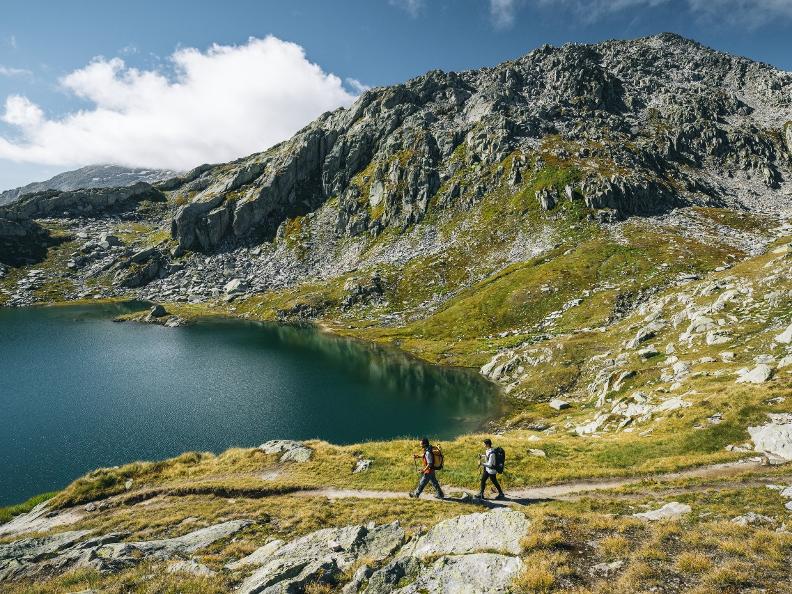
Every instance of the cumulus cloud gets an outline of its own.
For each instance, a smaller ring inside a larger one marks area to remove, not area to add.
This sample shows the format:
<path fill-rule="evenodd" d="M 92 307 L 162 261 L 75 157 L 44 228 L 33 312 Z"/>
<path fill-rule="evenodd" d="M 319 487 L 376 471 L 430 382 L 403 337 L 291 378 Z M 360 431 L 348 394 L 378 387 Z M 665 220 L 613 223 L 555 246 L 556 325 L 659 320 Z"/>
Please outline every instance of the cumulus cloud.
<path fill-rule="evenodd" d="M 490 0 L 490 13 L 493 24 L 497 29 L 507 29 L 514 25 L 517 0 Z"/>
<path fill-rule="evenodd" d="M 205 162 L 221 162 L 259 151 L 287 138 L 322 112 L 351 104 L 355 97 L 337 76 L 326 73 L 317 65 L 308 61 L 302 47 L 270 36 L 264 39 L 253 38 L 239 46 L 214 45 L 204 52 L 191 48 L 179 49 L 171 55 L 162 69 L 141 70 L 127 66 L 123 60 L 99 58 L 62 78 L 60 84 L 65 91 L 86 101 L 88 108 L 57 118 L 49 118 L 40 108 L 25 97 L 17 95 L 7 97 L 2 120 L 14 127 L 14 137 L 0 137 L 0 159 L 65 166 L 99 163 L 113 163 L 134 166 L 186 169 Z"/>

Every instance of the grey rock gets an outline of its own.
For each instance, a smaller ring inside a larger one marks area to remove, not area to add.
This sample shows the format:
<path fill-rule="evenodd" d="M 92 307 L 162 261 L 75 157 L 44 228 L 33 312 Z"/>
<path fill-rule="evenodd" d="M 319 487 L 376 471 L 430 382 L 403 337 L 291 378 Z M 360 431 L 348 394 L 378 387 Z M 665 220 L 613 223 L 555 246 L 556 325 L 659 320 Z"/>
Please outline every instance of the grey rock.
<path fill-rule="evenodd" d="M 774 337 L 774 341 L 781 344 L 788 344 L 792 343 L 792 324 L 789 325 L 783 332 L 779 334 Z"/>
<path fill-rule="evenodd" d="M 738 377 L 737 383 L 752 383 L 754 384 L 763 383 L 769 380 L 773 374 L 772 368 L 766 364 L 762 363 L 757 365 L 751 370 L 747 370 Z"/>
<path fill-rule="evenodd" d="M 83 539 L 90 531 L 67 532 L 40 539 L 27 539 L 0 546 L 0 581 L 12 579 L 28 578 L 59 573 L 78 567 L 91 567 L 101 571 L 114 572 L 136 565 L 145 560 L 163 561 L 176 556 L 187 556 L 237 532 L 249 524 L 247 520 L 232 520 L 197 530 L 179 537 L 147 541 L 123 542 L 127 534 L 115 533 Z"/>
<path fill-rule="evenodd" d="M 625 565 L 625 561 L 621 560 L 617 560 L 609 563 L 599 563 L 592 566 L 589 571 L 592 575 L 607 576 L 614 574 Z"/>
<path fill-rule="evenodd" d="M 0 193 L 0 205 L 12 202 L 25 195 L 50 190 L 70 191 L 87 188 L 96 188 L 119 187 L 131 185 L 141 182 L 151 183 L 170 178 L 176 175 L 176 171 L 135 168 L 130 168 L 113 165 L 91 165 L 72 171 L 68 171 L 57 175 L 43 182 L 36 182 L 17 188 Z"/>
<path fill-rule="evenodd" d="M 775 456 L 787 461 L 792 461 L 792 422 L 776 422 L 774 421 L 762 426 L 749 427 L 748 432 L 754 444 L 754 450 Z"/>
<path fill-rule="evenodd" d="M 511 582 L 523 568 L 523 562 L 519 557 L 490 553 L 477 553 L 458 556 L 445 556 L 438 559 L 427 568 L 421 568 L 415 581 L 406 587 L 395 589 L 393 593 L 406 594 L 421 594 L 425 592 L 471 594 L 486 592 L 493 594 L 504 594 L 511 591 Z"/>
<path fill-rule="evenodd" d="M 156 304 L 150 309 L 149 316 L 153 318 L 160 318 L 169 315 L 165 308 L 160 304 Z"/>
<path fill-rule="evenodd" d="M 773 518 L 751 511 L 743 515 L 738 516 L 731 519 L 731 522 L 743 526 L 753 525 L 770 524 L 776 523 Z"/>
<path fill-rule="evenodd" d="M 360 459 L 356 461 L 355 469 L 353 469 L 353 473 L 357 473 L 364 472 L 368 471 L 370 467 L 374 460 L 368 459 Z"/>
<path fill-rule="evenodd" d="M 85 189 L 69 191 L 48 190 L 23 196 L 14 202 L 0 208 L 0 217 L 3 212 L 27 219 L 51 217 L 56 218 L 64 218 L 74 215 L 86 217 L 96 217 L 110 213 L 124 212 L 135 208 L 142 201 L 165 202 L 165 196 L 146 182 L 139 182 L 131 186 L 124 187 Z"/>
<path fill-rule="evenodd" d="M 557 200 L 557 193 L 555 189 L 551 187 L 539 190 L 536 194 L 536 196 L 541 206 L 545 210 L 550 210 L 555 207 Z"/>
<path fill-rule="evenodd" d="M 569 408 L 570 404 L 567 402 L 560 399 L 553 399 L 547 404 L 552 408 L 559 411 Z"/>
<path fill-rule="evenodd" d="M 405 556 L 393 560 L 380 569 L 374 572 L 369 579 L 366 591 L 367 594 L 391 594 L 401 582 L 415 579 L 420 571 L 421 565 L 417 559 L 409 556 Z"/>
<path fill-rule="evenodd" d="M 634 517 L 649 521 L 672 520 L 678 519 L 692 511 L 691 506 L 677 502 L 670 502 L 655 510 L 633 514 Z"/>
<path fill-rule="evenodd" d="M 460 516 L 440 522 L 419 538 L 411 555 L 421 559 L 443 555 L 458 555 L 481 551 L 494 551 L 518 555 L 521 550 L 520 541 L 529 531 L 530 521 L 520 512 L 504 509 L 497 509 L 492 511 Z"/>
<path fill-rule="evenodd" d="M 178 574 L 180 573 L 203 577 L 213 576 L 216 572 L 204 565 L 193 560 L 189 560 L 187 561 L 176 561 L 169 563 L 166 567 L 166 572 L 172 574 Z"/>
<path fill-rule="evenodd" d="M 224 290 L 226 294 L 230 294 L 243 292 L 246 288 L 246 284 L 240 279 L 233 279 L 224 286 Z"/>
<path fill-rule="evenodd" d="M 241 594 L 251 594 L 299 591 L 305 584 L 318 578 L 333 579 L 359 559 L 380 561 L 392 555 L 401 545 L 404 539 L 404 533 L 397 521 L 388 525 L 371 527 L 352 526 L 319 530 L 281 546 L 276 546 L 271 543 L 254 552 L 246 558 L 236 562 L 235 567 L 247 565 L 260 565 L 244 582 L 237 591 Z"/>
<path fill-rule="evenodd" d="M 289 440 L 272 440 L 260 445 L 258 448 L 267 454 L 274 454 L 281 453 L 280 462 L 290 462 L 303 463 L 308 461 L 312 455 L 312 450 L 301 442 Z"/>

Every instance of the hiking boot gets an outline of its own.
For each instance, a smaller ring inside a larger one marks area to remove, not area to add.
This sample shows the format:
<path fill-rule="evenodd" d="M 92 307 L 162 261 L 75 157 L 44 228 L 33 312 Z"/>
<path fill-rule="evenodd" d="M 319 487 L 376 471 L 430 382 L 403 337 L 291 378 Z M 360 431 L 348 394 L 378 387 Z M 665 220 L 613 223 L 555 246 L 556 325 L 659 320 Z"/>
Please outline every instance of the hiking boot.
<path fill-rule="evenodd" d="M 418 498 L 419 496 L 418 494 L 412 491 L 410 492 L 409 493 L 409 497 L 412 498 Z"/>
<path fill-rule="evenodd" d="M 505 494 L 504 493 L 500 493 L 494 498 L 497 500 L 505 500 L 506 498 Z"/>
<path fill-rule="evenodd" d="M 445 498 L 444 494 L 441 492 L 435 495 L 436 500 L 437 499 L 441 499 L 441 500 Z"/>

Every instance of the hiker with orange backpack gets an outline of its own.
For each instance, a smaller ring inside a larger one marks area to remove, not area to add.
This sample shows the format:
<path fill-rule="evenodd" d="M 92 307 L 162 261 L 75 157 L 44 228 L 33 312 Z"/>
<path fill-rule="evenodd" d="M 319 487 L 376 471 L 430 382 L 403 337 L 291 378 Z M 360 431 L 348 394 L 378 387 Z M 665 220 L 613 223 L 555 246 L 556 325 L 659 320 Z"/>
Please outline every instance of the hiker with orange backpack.
<path fill-rule="evenodd" d="M 444 495 L 436 476 L 435 471 L 443 468 L 443 457 L 442 452 L 439 447 L 430 445 L 428 438 L 424 437 L 421 441 L 421 446 L 424 451 L 420 454 L 414 454 L 413 458 L 417 461 L 419 458 L 422 462 L 421 477 L 415 491 L 411 491 L 408 495 L 412 498 L 419 498 L 423 490 L 428 483 L 431 483 L 436 492 L 435 498 L 444 499 Z"/>

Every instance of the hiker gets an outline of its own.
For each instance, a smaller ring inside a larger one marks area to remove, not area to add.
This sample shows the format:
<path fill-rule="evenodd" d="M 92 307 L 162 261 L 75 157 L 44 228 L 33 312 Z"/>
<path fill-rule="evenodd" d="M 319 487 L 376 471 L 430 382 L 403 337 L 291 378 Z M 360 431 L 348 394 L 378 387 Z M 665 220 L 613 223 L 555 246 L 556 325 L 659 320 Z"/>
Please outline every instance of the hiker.
<path fill-rule="evenodd" d="M 414 454 L 414 460 L 422 459 L 421 477 L 415 491 L 409 494 L 411 498 L 419 498 L 427 483 L 431 483 L 436 492 L 435 498 L 444 499 L 444 494 L 436 477 L 435 470 L 442 468 L 442 454 L 438 448 L 433 448 L 429 441 L 425 436 L 421 441 L 421 446 L 423 450 L 422 454 Z"/>
<path fill-rule="evenodd" d="M 485 454 L 481 455 L 482 474 L 480 484 L 480 489 L 477 498 L 481 499 L 485 498 L 484 494 L 487 480 L 490 480 L 496 488 L 498 492 L 497 500 L 501 500 L 505 499 L 505 495 L 497 478 L 497 473 L 503 471 L 503 460 L 505 457 L 502 448 L 493 448 L 491 439 L 487 438 L 483 442 L 486 448 Z"/>

